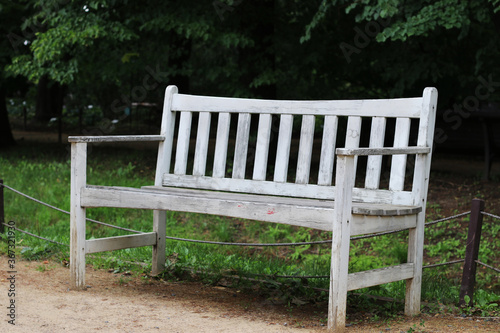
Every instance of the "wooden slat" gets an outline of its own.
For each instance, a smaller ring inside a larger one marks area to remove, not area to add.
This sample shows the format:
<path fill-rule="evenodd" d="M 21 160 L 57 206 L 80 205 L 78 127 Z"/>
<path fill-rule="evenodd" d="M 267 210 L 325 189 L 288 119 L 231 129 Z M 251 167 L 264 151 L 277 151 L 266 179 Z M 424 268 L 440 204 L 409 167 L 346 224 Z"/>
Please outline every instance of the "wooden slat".
<path fill-rule="evenodd" d="M 267 167 L 269 148 L 271 130 L 271 126 L 272 118 L 270 114 L 260 114 L 259 119 L 258 132 L 256 146 L 255 160 L 253 174 L 253 180 L 265 180 L 266 178 Z"/>
<path fill-rule="evenodd" d="M 322 140 L 320 162 L 318 177 L 318 185 L 332 185 L 332 179 L 335 156 L 335 146 L 337 133 L 338 121 L 338 117 L 334 116 L 325 116 L 324 123 Z"/>
<path fill-rule="evenodd" d="M 201 112 L 199 115 L 198 130 L 197 135 L 195 152 L 193 170 L 193 175 L 197 175 L 200 176 L 205 175 L 208 147 L 210 128 L 210 121 L 211 117 L 209 112 Z"/>
<path fill-rule="evenodd" d="M 337 148 L 336 151 L 337 155 L 355 155 L 359 156 L 380 155 L 387 155 L 410 154 L 429 154 L 432 150 L 428 147 L 421 147 L 413 146 L 411 147 L 405 147 L 399 148 L 395 147 L 375 148 Z"/>
<path fill-rule="evenodd" d="M 335 186 L 322 186 L 311 184 L 281 183 L 272 181 L 258 181 L 246 179 L 240 179 L 222 178 L 214 179 L 210 177 L 205 177 L 186 175 L 182 175 L 164 174 L 163 186 L 213 190 L 245 193 L 262 194 L 303 198 L 324 199 L 333 199 L 335 195 Z M 355 201 L 362 202 L 374 202 L 390 204 L 404 204 L 411 201 L 411 192 L 405 191 L 395 192 L 384 190 L 373 190 L 369 189 L 355 188 L 353 191 L 353 197 Z"/>
<path fill-rule="evenodd" d="M 359 148 L 360 138 L 361 132 L 362 118 L 357 116 L 349 116 L 348 118 L 346 134 L 345 148 Z M 354 171 L 353 169 L 354 177 L 354 183 L 356 179 L 357 161 L 359 157 L 355 156 L 354 161 Z M 337 156 L 339 153 L 339 149 L 337 149 Z"/>
<path fill-rule="evenodd" d="M 177 174 L 186 174 L 188 156 L 191 130 L 192 112 L 187 111 L 181 113 L 177 143 L 176 156 L 175 160 L 174 173 Z"/>
<path fill-rule="evenodd" d="M 285 204 L 280 202 L 275 203 L 262 196 L 253 195 L 254 201 L 248 200 L 246 196 L 242 194 L 233 193 L 228 197 L 222 196 L 216 192 L 205 191 L 205 197 L 201 196 L 183 195 L 176 191 L 171 192 L 165 191 L 155 191 L 147 189 L 96 187 L 90 187 L 83 190 L 83 204 L 87 207 L 107 207 L 164 210 L 210 214 L 278 223 L 285 223 L 291 225 L 307 227 L 322 230 L 331 230 L 331 215 L 334 208 L 316 207 L 312 208 L 302 205 L 297 205 L 293 203 Z"/>
<path fill-rule="evenodd" d="M 413 278 L 414 264 L 410 263 L 404 264 L 366 271 L 356 273 L 352 273 L 348 275 L 348 280 L 347 287 L 348 291 L 359 289 L 392 282 Z"/>
<path fill-rule="evenodd" d="M 297 164 L 296 179 L 296 183 L 303 184 L 307 184 L 309 180 L 313 143 L 314 138 L 315 120 L 315 116 L 310 115 L 302 116 L 302 122 L 298 156 Z"/>
<path fill-rule="evenodd" d="M 379 187 L 381 173 L 382 161 L 382 156 L 378 155 L 368 156 L 366 175 L 365 182 L 365 187 L 371 189 L 378 189 Z M 386 123 L 386 118 L 382 117 L 372 117 L 372 122 L 370 134 L 370 138 L 369 147 L 374 148 L 380 148 L 384 146 L 385 133 Z"/>
<path fill-rule="evenodd" d="M 162 141 L 166 138 L 162 135 L 124 135 L 122 136 L 118 135 L 113 136 L 68 136 L 68 142 L 84 142 L 88 143 L 97 142 L 135 142 Z"/>
<path fill-rule="evenodd" d="M 175 95 L 178 91 L 176 86 L 167 86 L 164 99 L 163 114 L 160 129 L 160 134 L 165 137 L 165 141 L 159 141 L 157 160 L 155 175 L 155 185 L 160 185 L 162 181 L 162 175 L 170 170 L 172 155 L 174 131 L 175 131 L 176 113 L 171 111 L 171 106 L 173 95 Z M 153 249 L 153 253 L 155 253 L 155 249 Z M 158 261 L 162 261 L 161 257 Z"/>
<path fill-rule="evenodd" d="M 395 191 L 400 191 L 404 189 L 404 183 L 406 170 L 407 154 L 397 155 L 392 156 L 391 166 L 391 170 L 389 184 L 389 189 Z M 394 142 L 393 147 L 408 147 L 410 131 L 411 119 L 407 118 L 397 118 L 396 123 Z"/>
<path fill-rule="evenodd" d="M 334 211 L 331 202 L 326 202 L 322 200 L 309 200 L 293 198 L 285 198 L 233 193 L 221 193 L 209 191 L 147 187 L 141 189 L 116 187 L 88 187 L 82 191 L 82 204 L 86 207 L 107 207 L 164 210 L 181 211 L 197 213 L 211 214 L 293 225 L 328 231 L 332 231 L 332 218 Z M 353 235 L 359 235 L 376 232 L 396 230 L 415 225 L 415 217 L 411 215 L 405 216 L 392 216 L 383 219 L 376 216 L 368 217 L 354 214 L 352 216 L 351 231 Z"/>
<path fill-rule="evenodd" d="M 86 253 L 94 253 L 122 249 L 138 247 L 156 245 L 156 232 L 149 232 L 151 233 L 146 233 L 131 235 L 120 236 L 104 238 L 87 240 L 86 243 Z"/>
<path fill-rule="evenodd" d="M 399 230 L 403 230 L 413 228 L 416 226 L 416 215 L 382 216 L 372 216 L 355 214 L 353 213 L 352 217 L 351 236 L 375 233 L 387 232 Z M 353 210 L 360 209 L 360 210 L 369 209 L 369 207 L 360 205 L 356 203 L 353 203 Z M 413 209 L 414 211 L 418 211 L 418 209 Z"/>
<path fill-rule="evenodd" d="M 238 124 L 236 136 L 235 150 L 234 154 L 232 178 L 239 179 L 243 179 L 245 175 L 248 147 L 249 140 L 250 126 L 251 117 L 249 113 L 240 113 L 238 119 Z"/>
<path fill-rule="evenodd" d="M 287 178 L 289 159 L 291 141 L 293 122 L 293 115 L 281 115 L 280 121 L 278 141 L 276 156 L 274 179 L 275 182 L 286 182 Z"/>
<path fill-rule="evenodd" d="M 349 116 L 348 119 L 346 137 L 345 148 L 358 148 L 359 146 L 361 130 L 361 124 L 362 120 L 361 117 L 355 116 Z"/>
<path fill-rule="evenodd" d="M 220 113 L 219 115 L 218 122 L 216 142 L 214 157 L 213 174 L 213 178 L 222 178 L 225 176 L 226 168 L 226 163 L 228 144 L 230 124 L 230 119 L 231 117 L 230 113 Z"/>
<path fill-rule="evenodd" d="M 408 117 L 415 118 L 419 117 L 422 107 L 422 97 L 413 98 L 395 99 L 355 100 L 338 100 L 334 101 L 330 100 L 306 101 L 274 100 L 244 99 L 237 98 L 215 97 L 199 96 L 180 94 L 175 94 L 173 102 L 172 109 L 176 111 L 195 111 L 249 113 L 259 113 L 301 115 L 329 115 L 344 116 L 348 115 L 357 116 L 366 116 L 371 117 L 375 116 L 392 117 Z"/>

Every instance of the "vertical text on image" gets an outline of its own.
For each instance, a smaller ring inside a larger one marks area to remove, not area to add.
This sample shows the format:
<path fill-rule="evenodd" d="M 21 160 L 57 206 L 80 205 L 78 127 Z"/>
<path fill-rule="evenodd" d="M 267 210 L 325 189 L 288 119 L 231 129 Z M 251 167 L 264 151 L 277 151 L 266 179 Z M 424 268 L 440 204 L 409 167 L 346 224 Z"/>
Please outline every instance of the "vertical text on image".
<path fill-rule="evenodd" d="M 10 221 L 6 224 L 8 224 L 7 238 L 8 242 L 8 268 L 7 272 L 8 276 L 8 286 L 7 295 L 9 300 L 7 310 L 8 323 L 15 326 L 16 314 L 16 302 L 15 298 L 16 294 L 16 275 L 17 271 L 15 270 L 16 260 L 16 255 L 15 251 L 16 247 L 15 232 L 15 221 Z"/>

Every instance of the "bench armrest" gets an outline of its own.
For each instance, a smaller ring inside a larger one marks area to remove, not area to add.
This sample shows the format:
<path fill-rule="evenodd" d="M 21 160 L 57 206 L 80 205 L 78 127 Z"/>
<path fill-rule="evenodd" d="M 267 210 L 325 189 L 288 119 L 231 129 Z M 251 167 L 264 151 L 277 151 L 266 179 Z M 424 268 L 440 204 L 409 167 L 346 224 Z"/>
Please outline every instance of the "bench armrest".
<path fill-rule="evenodd" d="M 386 148 L 336 148 L 336 154 L 342 156 L 357 156 L 380 155 L 387 155 L 410 154 L 428 154 L 432 150 L 428 147 L 403 147 L 399 148 L 391 147 Z"/>
<path fill-rule="evenodd" d="M 157 141 L 164 141 L 165 137 L 161 135 L 123 135 L 121 136 L 72 136 L 68 137 L 68 142 L 81 143 L 104 142 L 134 142 Z"/>

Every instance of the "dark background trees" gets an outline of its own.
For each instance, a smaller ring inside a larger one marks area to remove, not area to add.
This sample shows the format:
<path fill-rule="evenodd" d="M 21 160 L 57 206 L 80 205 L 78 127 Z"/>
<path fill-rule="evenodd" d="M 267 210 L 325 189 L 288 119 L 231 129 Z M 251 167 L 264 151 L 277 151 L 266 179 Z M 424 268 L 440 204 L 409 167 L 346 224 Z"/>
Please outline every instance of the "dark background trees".
<path fill-rule="evenodd" d="M 97 117 L 123 120 L 137 103 L 157 104 L 155 113 L 159 113 L 164 87 L 169 84 L 177 84 L 181 92 L 215 95 L 289 99 L 372 98 L 420 95 L 424 86 L 436 86 L 440 91 L 439 110 L 466 108 L 462 113 L 465 122 L 468 110 L 499 101 L 500 69 L 497 64 L 500 54 L 500 3 L 495 0 L 460 1 L 456 0 L 425 1 L 375 0 L 356 2 L 339 0 L 311 1 L 257 0 L 176 1 L 100 0 L 95 1 L 43 0 L 5 1 L 0 5 L 0 24 L 5 37 L 1 42 L 1 97 L 27 102 L 35 110 L 36 121 L 45 125 L 51 118 L 79 114 L 80 119 L 101 110 Z M 2 145 L 12 144 L 5 107 L 0 107 Z M 489 82 L 478 98 L 476 91 L 482 80 Z"/>

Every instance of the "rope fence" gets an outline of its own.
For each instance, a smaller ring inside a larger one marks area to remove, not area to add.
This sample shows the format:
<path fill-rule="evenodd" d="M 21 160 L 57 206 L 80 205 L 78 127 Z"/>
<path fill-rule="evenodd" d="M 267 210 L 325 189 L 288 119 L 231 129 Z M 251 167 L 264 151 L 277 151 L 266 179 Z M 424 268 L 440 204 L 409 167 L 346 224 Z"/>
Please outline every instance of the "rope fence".
<path fill-rule="evenodd" d="M 279 243 L 252 243 L 222 242 L 190 239 L 168 236 L 166 236 L 166 239 L 196 243 L 219 245 L 242 246 L 264 247 L 281 246 L 297 246 L 321 244 L 331 244 L 332 240 L 328 240 L 305 242 Z M 4 187 L 28 199 L 52 209 L 69 215 L 69 212 L 32 197 L 7 185 L 0 181 L 0 188 Z M 292 275 L 274 275 L 250 274 L 255 276 L 297 279 L 314 279 L 329 278 L 329 275 L 304 276 Z M 11 225 L 2 222 L 0 225 L 15 229 L 15 230 L 33 237 L 62 246 L 69 247 L 69 245 L 39 236 Z M 472 214 L 472 210 L 462 213 L 432 221 L 425 223 L 425 226 L 428 226 L 462 217 Z M 87 218 L 86 220 L 90 222 L 124 231 L 140 234 L 144 232 L 118 226 Z M 406 229 L 401 229 L 392 231 L 371 234 L 361 236 L 351 237 L 351 240 L 356 240 L 391 234 L 400 232 Z M 424 269 L 432 268 L 466 262 L 466 258 L 453 261 L 423 266 Z M 481 262 L 476 258 L 474 262 L 500 274 L 500 269 L 491 266 Z M 500 216 L 485 212 L 480 210 L 478 215 L 484 215 L 500 220 Z M 3 202 L 1 202 L 3 208 Z"/>

